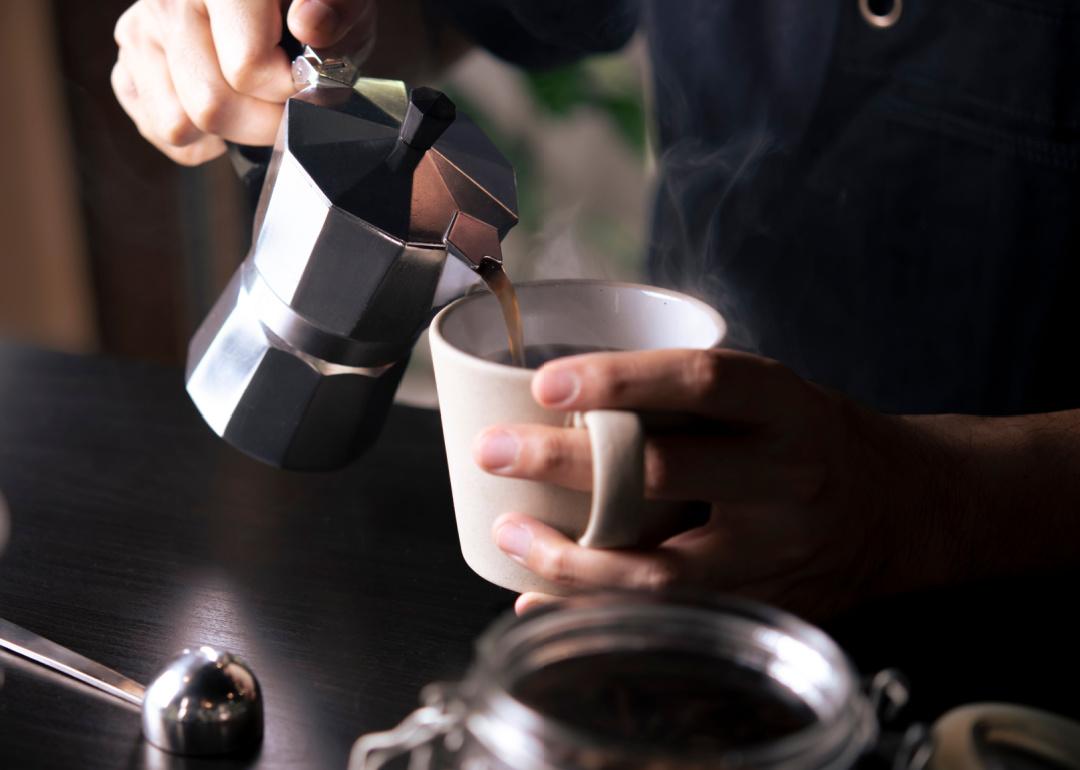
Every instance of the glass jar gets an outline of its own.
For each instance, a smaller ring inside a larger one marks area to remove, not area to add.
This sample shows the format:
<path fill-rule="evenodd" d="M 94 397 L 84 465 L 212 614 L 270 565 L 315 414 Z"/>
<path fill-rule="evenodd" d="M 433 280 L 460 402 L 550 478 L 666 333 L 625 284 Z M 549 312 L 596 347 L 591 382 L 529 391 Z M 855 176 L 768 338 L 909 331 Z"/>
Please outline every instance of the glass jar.
<path fill-rule="evenodd" d="M 411 770 L 462 768 L 471 770 L 686 770 L 717 767 L 780 770 L 838 770 L 851 767 L 876 738 L 878 721 L 850 663 L 838 646 L 819 629 L 776 609 L 737 600 L 674 600 L 635 595 L 602 595 L 572 598 L 519 617 L 500 618 L 479 640 L 474 662 L 461 684 L 428 686 L 422 694 L 424 705 L 393 730 L 361 737 L 353 748 L 349 770 L 371 770 L 409 753 Z"/>

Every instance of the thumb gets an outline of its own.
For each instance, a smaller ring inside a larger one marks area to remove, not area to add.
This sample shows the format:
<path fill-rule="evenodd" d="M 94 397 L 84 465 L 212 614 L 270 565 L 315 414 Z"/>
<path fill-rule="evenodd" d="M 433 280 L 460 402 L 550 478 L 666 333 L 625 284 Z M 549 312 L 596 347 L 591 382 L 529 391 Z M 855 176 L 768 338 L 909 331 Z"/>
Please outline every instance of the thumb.
<path fill-rule="evenodd" d="M 363 58 L 374 42 L 376 23 L 376 5 L 374 0 L 294 0 L 289 9 L 287 17 L 288 28 L 299 41 L 315 48 L 340 47 L 342 54 L 348 54 L 356 58 Z"/>

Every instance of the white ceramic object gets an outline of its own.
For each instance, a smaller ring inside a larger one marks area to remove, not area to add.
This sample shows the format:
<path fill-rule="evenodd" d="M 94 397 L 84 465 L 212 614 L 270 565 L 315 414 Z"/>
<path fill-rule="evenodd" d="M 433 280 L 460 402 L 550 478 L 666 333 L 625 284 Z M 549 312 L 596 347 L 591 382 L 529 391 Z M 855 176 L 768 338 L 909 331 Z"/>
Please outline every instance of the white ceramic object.
<path fill-rule="evenodd" d="M 501 552 L 492 540 L 492 522 L 503 513 L 513 511 L 531 515 L 591 547 L 624 547 L 634 545 L 662 508 L 642 504 L 643 470 L 642 431 L 639 417 L 635 413 L 603 410 L 576 415 L 543 408 L 533 400 L 530 389 L 533 371 L 486 360 L 508 348 L 507 333 L 496 299 L 485 293 L 464 297 L 441 311 L 432 322 L 429 336 L 461 549 L 468 565 L 485 579 L 511 590 L 565 593 L 564 589 L 536 576 Z M 526 345 L 574 345 L 626 350 L 716 347 L 723 338 L 727 327 L 718 313 L 705 303 L 677 292 L 642 285 L 597 281 L 550 281 L 517 285 Z M 497 423 L 529 423 L 582 426 L 590 432 L 596 492 L 592 495 L 540 482 L 500 477 L 483 472 L 473 461 L 473 440 L 484 429 Z"/>

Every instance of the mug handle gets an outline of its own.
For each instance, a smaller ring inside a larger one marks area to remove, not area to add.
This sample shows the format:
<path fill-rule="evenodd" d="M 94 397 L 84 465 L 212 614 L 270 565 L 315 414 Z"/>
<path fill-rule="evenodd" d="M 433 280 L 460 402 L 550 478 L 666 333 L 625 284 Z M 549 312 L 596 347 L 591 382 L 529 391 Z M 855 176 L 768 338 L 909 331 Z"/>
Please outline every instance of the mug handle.
<path fill-rule="evenodd" d="M 581 546 L 599 548 L 617 548 L 635 546 L 641 537 L 643 525 L 644 469 L 644 433 L 640 416 L 633 412 L 612 410 L 595 410 L 573 415 L 576 427 L 586 427 L 589 433 L 593 468 L 593 487 L 591 507 L 586 529 L 579 541 Z"/>

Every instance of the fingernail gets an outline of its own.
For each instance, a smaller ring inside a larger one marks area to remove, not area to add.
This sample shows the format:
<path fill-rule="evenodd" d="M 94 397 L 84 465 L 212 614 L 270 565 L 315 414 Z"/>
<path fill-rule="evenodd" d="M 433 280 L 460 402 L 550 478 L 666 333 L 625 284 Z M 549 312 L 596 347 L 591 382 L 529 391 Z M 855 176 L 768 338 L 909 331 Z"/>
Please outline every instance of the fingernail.
<path fill-rule="evenodd" d="M 341 18 L 335 9 L 318 0 L 308 0 L 302 3 L 296 11 L 296 21 L 310 32 L 317 34 L 320 38 L 324 36 L 331 37 L 336 33 Z"/>
<path fill-rule="evenodd" d="M 574 371 L 556 369 L 550 371 L 542 370 L 536 375 L 535 392 L 537 398 L 542 404 L 550 406 L 559 406 L 567 404 L 576 397 L 580 388 L 580 380 Z"/>
<path fill-rule="evenodd" d="M 495 431 L 483 436 L 479 451 L 479 464 L 485 469 L 491 471 L 506 471 L 512 468 L 517 459 L 519 447 L 516 437 L 505 431 Z"/>
<path fill-rule="evenodd" d="M 521 561 L 525 560 L 531 546 L 532 536 L 530 531 L 521 525 L 509 523 L 500 526 L 496 533 L 496 543 L 500 549 L 512 557 Z"/>

